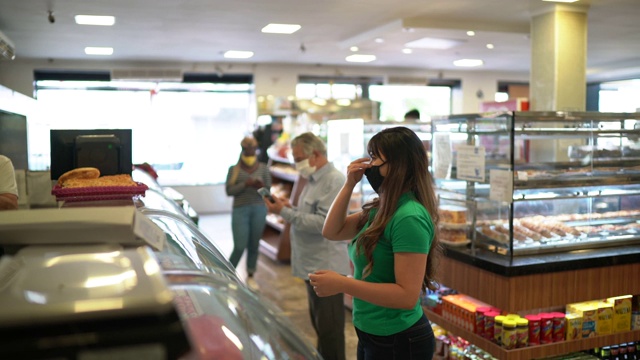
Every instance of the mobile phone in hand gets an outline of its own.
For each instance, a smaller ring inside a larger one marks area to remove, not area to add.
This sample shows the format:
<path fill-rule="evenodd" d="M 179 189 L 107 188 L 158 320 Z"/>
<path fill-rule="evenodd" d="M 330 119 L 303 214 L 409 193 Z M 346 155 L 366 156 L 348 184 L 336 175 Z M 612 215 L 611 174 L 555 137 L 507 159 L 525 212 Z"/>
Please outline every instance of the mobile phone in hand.
<path fill-rule="evenodd" d="M 266 197 L 271 203 L 275 203 L 275 201 L 273 197 L 271 196 L 270 191 L 269 189 L 265 187 L 262 187 L 257 190 L 257 191 L 262 197 Z"/>

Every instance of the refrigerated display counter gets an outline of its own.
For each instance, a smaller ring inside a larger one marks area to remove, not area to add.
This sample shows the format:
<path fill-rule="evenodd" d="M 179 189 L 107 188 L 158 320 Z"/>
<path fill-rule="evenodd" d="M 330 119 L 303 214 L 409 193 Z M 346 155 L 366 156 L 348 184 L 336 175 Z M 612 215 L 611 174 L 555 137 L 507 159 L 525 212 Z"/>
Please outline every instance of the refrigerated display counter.
<path fill-rule="evenodd" d="M 20 240 L 20 228 L 10 225 L 0 232 L 0 245 L 6 250 L 0 261 L 0 303 L 4 304 L 0 312 L 0 358 L 60 359 L 97 358 L 194 359 L 321 359 L 320 355 L 278 308 L 245 285 L 238 277 L 234 269 L 210 240 L 199 231 L 195 224 L 181 215 L 167 211 L 133 206 L 89 207 L 78 209 L 76 204 L 71 208 L 29 210 L 30 223 L 24 229 L 25 239 L 39 239 L 36 246 Z M 113 219 L 125 214 L 125 220 L 114 220 L 120 232 L 129 228 L 132 233 L 156 234 L 159 241 L 140 246 L 129 239 L 123 242 L 105 232 L 104 213 L 114 214 Z M 64 214 L 78 214 L 81 209 L 86 216 L 83 222 L 64 221 Z M 56 212 L 56 221 L 48 221 L 41 215 Z M 51 226 L 52 239 L 42 239 L 48 232 L 46 226 Z M 81 236 L 66 236 L 79 231 Z M 92 211 L 101 215 L 91 217 Z"/>

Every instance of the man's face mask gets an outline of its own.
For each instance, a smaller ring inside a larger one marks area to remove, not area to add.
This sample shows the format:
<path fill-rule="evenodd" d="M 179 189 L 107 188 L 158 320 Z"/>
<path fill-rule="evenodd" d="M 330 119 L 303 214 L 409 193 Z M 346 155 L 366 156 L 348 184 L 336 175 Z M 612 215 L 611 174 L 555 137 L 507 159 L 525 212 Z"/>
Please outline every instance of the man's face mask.
<path fill-rule="evenodd" d="M 311 166 L 309 165 L 309 161 L 310 160 L 306 159 L 299 162 L 296 162 L 295 165 L 296 170 L 298 171 L 303 178 L 308 178 L 316 171 L 316 167 L 315 166 Z"/>

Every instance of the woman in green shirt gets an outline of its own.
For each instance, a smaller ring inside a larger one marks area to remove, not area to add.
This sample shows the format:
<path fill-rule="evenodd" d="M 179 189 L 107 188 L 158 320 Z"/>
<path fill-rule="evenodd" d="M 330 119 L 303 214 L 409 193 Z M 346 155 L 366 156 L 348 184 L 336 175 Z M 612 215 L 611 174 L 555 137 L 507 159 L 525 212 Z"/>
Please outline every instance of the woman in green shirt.
<path fill-rule="evenodd" d="M 330 208 L 323 229 L 323 237 L 333 240 L 352 240 L 348 250 L 354 267 L 354 277 L 349 278 L 328 270 L 319 270 L 310 275 L 311 284 L 319 296 L 328 296 L 343 292 L 353 296 L 353 322 L 359 339 L 357 352 L 359 360 L 388 359 L 432 359 L 435 341 L 432 329 L 421 307 L 420 296 L 427 288 L 434 289 L 438 286 L 434 280 L 437 257 L 440 251 L 436 229 L 437 221 L 437 201 L 431 176 L 428 170 L 428 158 L 422 142 L 413 131 L 405 127 L 394 127 L 379 132 L 368 142 L 368 152 L 371 158 L 362 158 L 354 161 L 348 166 L 346 182 Z M 347 215 L 348 206 L 354 187 L 365 175 L 378 197 L 364 205 L 361 212 Z"/>

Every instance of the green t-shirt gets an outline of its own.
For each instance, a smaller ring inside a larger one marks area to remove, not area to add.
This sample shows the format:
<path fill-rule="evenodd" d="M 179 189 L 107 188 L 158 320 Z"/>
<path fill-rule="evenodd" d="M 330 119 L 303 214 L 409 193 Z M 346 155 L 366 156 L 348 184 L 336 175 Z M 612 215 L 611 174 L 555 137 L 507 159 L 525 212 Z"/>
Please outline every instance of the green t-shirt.
<path fill-rule="evenodd" d="M 401 196 L 398 204 L 398 208 L 384 230 L 383 236 L 378 242 L 373 253 L 374 265 L 372 271 L 364 281 L 376 283 L 395 283 L 394 262 L 394 253 L 399 252 L 422 253 L 429 253 L 434 233 L 434 225 L 429 213 L 415 198 L 412 193 L 406 193 Z M 362 331 L 379 336 L 388 336 L 405 330 L 418 321 L 424 314 L 419 299 L 413 309 L 396 309 L 375 305 L 354 297 L 353 302 L 353 325 Z M 349 247 L 349 254 L 354 266 L 354 278 L 362 281 L 362 273 L 368 262 L 364 253 L 357 253 L 355 241 L 352 241 Z M 360 232 L 361 233 L 367 229 L 375 215 L 376 209 L 372 209 L 368 221 Z"/>

